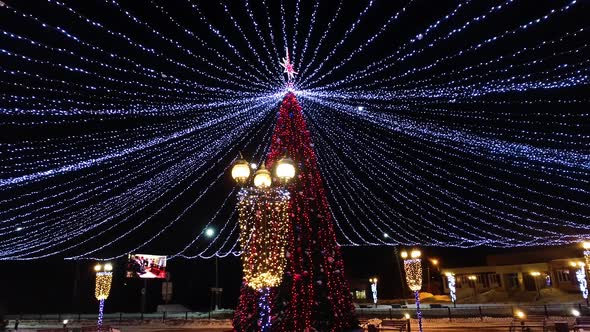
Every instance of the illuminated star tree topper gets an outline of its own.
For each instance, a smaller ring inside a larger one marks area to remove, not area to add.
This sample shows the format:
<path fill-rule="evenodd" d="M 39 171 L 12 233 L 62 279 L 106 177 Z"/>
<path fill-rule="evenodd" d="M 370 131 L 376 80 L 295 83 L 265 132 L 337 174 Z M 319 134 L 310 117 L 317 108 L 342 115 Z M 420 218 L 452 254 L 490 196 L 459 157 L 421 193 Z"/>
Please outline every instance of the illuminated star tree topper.
<path fill-rule="evenodd" d="M 286 57 L 282 59 L 281 65 L 282 65 L 284 69 L 284 73 L 287 73 L 289 83 L 292 79 L 293 79 L 295 74 L 297 74 L 297 73 L 294 69 L 294 67 L 290 60 L 288 49 L 287 47 L 286 50 Z"/>

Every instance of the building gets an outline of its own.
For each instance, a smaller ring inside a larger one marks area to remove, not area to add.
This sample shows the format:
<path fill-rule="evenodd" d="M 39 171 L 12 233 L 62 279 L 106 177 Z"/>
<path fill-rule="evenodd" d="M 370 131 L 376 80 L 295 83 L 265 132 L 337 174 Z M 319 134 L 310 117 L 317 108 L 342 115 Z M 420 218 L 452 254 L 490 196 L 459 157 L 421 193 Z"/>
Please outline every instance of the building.
<path fill-rule="evenodd" d="M 450 273 L 455 275 L 455 285 L 458 298 L 470 296 L 493 289 L 509 292 L 526 291 L 536 291 L 543 288 L 552 287 L 568 292 L 579 292 L 580 290 L 576 274 L 583 267 L 584 258 L 580 256 L 581 251 L 574 248 L 561 248 L 557 249 L 540 249 L 513 254 L 491 255 L 487 257 L 485 266 L 449 268 L 442 269 L 444 291 L 449 294 L 448 283 L 445 275 Z"/>

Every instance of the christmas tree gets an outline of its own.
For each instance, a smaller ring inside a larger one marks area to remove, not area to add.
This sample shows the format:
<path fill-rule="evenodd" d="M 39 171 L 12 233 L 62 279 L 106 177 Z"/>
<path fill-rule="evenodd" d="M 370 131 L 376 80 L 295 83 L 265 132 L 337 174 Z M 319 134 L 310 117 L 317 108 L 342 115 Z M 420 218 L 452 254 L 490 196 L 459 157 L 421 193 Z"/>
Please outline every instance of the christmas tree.
<path fill-rule="evenodd" d="M 271 148 L 267 158 L 268 169 L 272 169 L 273 163 L 286 156 L 294 160 L 298 171 L 294 181 L 288 187 L 290 194 L 288 210 L 287 244 L 285 250 L 286 264 L 280 285 L 263 291 L 255 290 L 244 282 L 234 320 L 235 331 L 341 331 L 357 326 L 349 288 L 344 276 L 344 267 L 340 249 L 336 241 L 332 219 L 312 143 L 299 103 L 293 93 L 288 93 L 284 98 L 280 107 L 279 116 L 272 139 Z"/>

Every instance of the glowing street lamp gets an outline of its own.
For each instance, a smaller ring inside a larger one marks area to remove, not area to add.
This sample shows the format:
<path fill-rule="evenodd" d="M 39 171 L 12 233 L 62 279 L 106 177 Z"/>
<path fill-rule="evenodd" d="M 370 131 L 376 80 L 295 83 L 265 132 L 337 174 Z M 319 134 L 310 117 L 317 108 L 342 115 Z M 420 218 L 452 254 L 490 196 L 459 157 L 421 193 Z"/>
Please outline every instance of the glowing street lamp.
<path fill-rule="evenodd" d="M 477 294 L 478 296 L 477 289 L 477 276 L 473 275 L 469 275 L 471 276 L 468 276 L 468 280 L 472 281 L 474 286 L 474 296 L 477 301 Z"/>
<path fill-rule="evenodd" d="M 538 282 L 537 280 L 541 273 L 537 271 L 534 271 L 529 274 L 532 276 L 533 276 L 535 284 L 536 291 L 537 291 L 539 299 L 541 297 L 540 290 L 539 285 L 538 287 Z"/>
<path fill-rule="evenodd" d="M 290 194 L 285 187 L 295 177 L 296 171 L 295 162 L 286 156 L 276 161 L 270 171 L 263 161 L 259 167 L 249 163 L 241 157 L 233 164 L 231 173 L 233 178 L 240 187 L 238 207 L 240 231 L 239 241 L 243 252 L 241 257 L 245 283 L 258 292 L 259 326 L 261 331 L 269 331 L 271 327 L 271 314 L 270 310 L 271 288 L 276 286 L 280 283 L 286 263 L 285 249 L 287 245 L 288 215 L 287 211 Z M 252 177 L 249 169 L 256 169 Z"/>
<path fill-rule="evenodd" d="M 103 265 L 99 264 L 95 265 L 94 269 L 96 273 L 95 296 L 99 302 L 99 311 L 97 325 L 98 331 L 100 332 L 102 327 L 104 311 L 104 301 L 109 297 L 112 281 L 112 273 L 113 267 L 111 263 L 107 263 Z"/>
<path fill-rule="evenodd" d="M 403 250 L 400 254 L 404 262 L 404 269 L 406 276 L 406 282 L 409 288 L 414 292 L 416 304 L 416 309 L 419 327 L 419 331 L 422 332 L 422 315 L 420 307 L 420 303 L 419 292 L 422 287 L 422 275 L 421 252 L 415 249 L 409 253 Z"/>
<path fill-rule="evenodd" d="M 218 260 L 218 256 L 214 254 L 215 258 L 215 288 L 213 289 L 215 305 L 215 310 L 219 310 L 220 298 L 219 277 Z M 206 237 L 210 239 L 214 237 L 216 233 L 215 229 L 210 227 L 209 227 L 205 229 L 204 233 Z"/>
<path fill-rule="evenodd" d="M 369 279 L 369 280 L 371 284 L 371 289 L 373 298 L 374 306 L 377 307 L 377 281 L 378 281 L 376 277 L 372 278 Z"/>

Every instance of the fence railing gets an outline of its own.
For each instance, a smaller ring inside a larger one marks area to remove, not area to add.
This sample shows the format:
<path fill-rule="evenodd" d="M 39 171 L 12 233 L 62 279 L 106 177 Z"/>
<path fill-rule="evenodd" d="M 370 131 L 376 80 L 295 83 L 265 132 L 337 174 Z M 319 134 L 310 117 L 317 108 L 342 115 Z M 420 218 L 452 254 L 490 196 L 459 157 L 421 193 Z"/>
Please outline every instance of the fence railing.
<path fill-rule="evenodd" d="M 423 318 L 447 318 L 451 320 L 455 318 L 479 318 L 483 320 L 486 317 L 514 317 L 518 311 L 522 311 L 525 315 L 546 316 L 573 317 L 574 311 L 583 316 L 590 316 L 590 307 L 580 304 L 518 305 L 504 304 L 506 305 L 474 305 L 453 307 L 452 305 L 432 308 L 425 304 L 421 309 Z M 182 320 L 205 319 L 231 319 L 233 315 L 233 310 L 225 310 L 221 311 L 201 312 L 172 312 L 140 313 L 105 313 L 103 319 L 104 321 L 119 322 L 137 320 Z M 59 313 L 55 314 L 18 314 L 6 315 L 5 319 L 18 319 L 22 321 L 30 320 L 54 322 L 61 322 L 66 319 L 70 322 L 96 319 L 98 314 L 76 313 Z M 414 318 L 416 317 L 416 311 L 414 307 L 406 308 L 385 308 L 381 306 L 377 308 L 357 308 L 356 313 L 359 318 L 401 319 L 407 314 Z"/>
<path fill-rule="evenodd" d="M 106 322 L 145 320 L 163 320 L 161 321 L 172 320 L 215 319 L 229 319 L 233 317 L 233 310 L 225 310 L 221 311 L 201 312 L 166 312 L 144 313 L 105 313 L 102 320 Z M 91 320 L 96 320 L 98 314 L 78 313 L 59 313 L 55 314 L 17 314 L 5 315 L 5 319 L 27 321 L 27 320 L 51 322 L 62 322 L 67 319 L 69 323 Z"/>
<path fill-rule="evenodd" d="M 451 320 L 454 318 L 479 318 L 482 320 L 486 317 L 493 317 L 497 318 L 508 317 L 515 317 L 518 311 L 522 311 L 525 315 L 546 316 L 571 317 L 575 314 L 586 316 L 590 316 L 590 307 L 580 304 L 558 304 L 536 305 L 515 305 L 508 304 L 504 305 L 484 305 L 480 306 L 476 305 L 470 306 L 453 307 L 453 305 L 431 308 L 426 305 L 421 310 L 423 318 L 448 318 Z M 407 313 L 411 317 L 416 317 L 416 309 L 412 307 L 410 308 L 380 308 L 356 308 L 357 316 L 363 318 L 398 319 L 403 318 Z"/>

